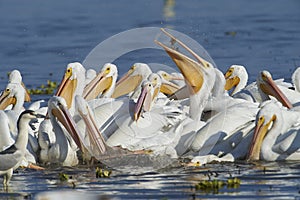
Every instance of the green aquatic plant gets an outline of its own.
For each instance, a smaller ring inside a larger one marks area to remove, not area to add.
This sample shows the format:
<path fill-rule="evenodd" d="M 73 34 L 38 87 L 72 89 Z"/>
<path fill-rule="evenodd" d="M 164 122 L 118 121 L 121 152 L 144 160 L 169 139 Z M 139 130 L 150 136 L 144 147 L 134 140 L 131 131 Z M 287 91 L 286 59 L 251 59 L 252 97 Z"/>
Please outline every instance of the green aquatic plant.
<path fill-rule="evenodd" d="M 96 172 L 96 178 L 109 178 L 112 172 L 111 170 L 108 170 L 97 167 L 96 170 L 95 174 Z"/>
<path fill-rule="evenodd" d="M 67 174 L 63 173 L 59 173 L 58 177 L 59 175 L 59 180 L 63 182 L 68 181 L 69 180 L 69 176 Z"/>
<path fill-rule="evenodd" d="M 36 88 L 28 89 L 29 94 L 34 95 L 39 95 L 46 94 L 50 95 L 54 94 L 55 89 L 56 91 L 57 86 L 57 82 L 53 81 L 47 80 L 47 84 L 45 85 L 43 84 L 39 86 Z"/>
<path fill-rule="evenodd" d="M 218 193 L 219 189 L 223 188 L 223 187 L 227 186 L 228 189 L 233 188 L 238 188 L 240 185 L 240 179 L 236 177 L 234 178 L 230 178 L 226 180 L 228 181 L 213 179 L 215 180 L 203 180 L 199 182 L 195 185 L 195 189 L 198 190 L 208 193 L 212 192 L 214 193 Z"/>

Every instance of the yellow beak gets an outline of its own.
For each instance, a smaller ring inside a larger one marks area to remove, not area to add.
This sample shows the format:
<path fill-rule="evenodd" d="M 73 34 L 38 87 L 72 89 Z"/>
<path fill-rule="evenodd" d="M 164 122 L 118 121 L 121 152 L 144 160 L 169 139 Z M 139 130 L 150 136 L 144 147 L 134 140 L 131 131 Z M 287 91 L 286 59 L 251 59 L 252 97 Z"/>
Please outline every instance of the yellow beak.
<path fill-rule="evenodd" d="M 287 98 L 278 87 L 274 82 L 272 78 L 268 77 L 264 77 L 263 79 L 265 83 L 260 84 L 259 86 L 261 89 L 265 94 L 274 96 L 277 100 L 281 102 L 285 107 L 289 108 L 289 109 L 293 107 L 289 100 Z"/>
<path fill-rule="evenodd" d="M 101 94 L 107 90 L 112 86 L 112 77 L 106 77 L 105 74 L 106 76 L 105 72 L 100 72 L 85 88 L 83 94 L 84 99 L 86 100 L 90 100 L 94 99 Z"/>
<path fill-rule="evenodd" d="M 273 116 L 269 122 L 264 125 L 265 119 L 264 117 L 260 117 L 257 122 L 252 140 L 250 146 L 250 147 L 247 158 L 249 160 L 259 160 L 260 158 L 260 152 L 263 141 L 263 140 L 268 132 L 268 129 L 271 123 L 273 123 L 276 119 L 276 115 L 273 115 Z"/>
<path fill-rule="evenodd" d="M 142 76 L 140 75 L 131 76 L 131 75 L 133 72 L 134 71 L 130 70 L 116 83 L 116 85 L 115 89 L 112 95 L 112 98 L 117 98 L 121 96 L 125 95 L 135 90 L 137 86 L 141 83 L 142 79 Z"/>
<path fill-rule="evenodd" d="M 65 75 L 62 80 L 60 85 L 55 95 L 55 96 L 59 96 L 64 98 L 67 104 L 68 108 L 71 108 L 72 103 L 73 99 L 73 96 L 75 92 L 75 90 L 77 86 L 77 79 L 70 79 L 70 76 L 66 75 Z"/>
<path fill-rule="evenodd" d="M 9 105 L 13 105 L 13 107 L 16 103 L 16 98 L 14 97 L 9 97 L 10 92 L 8 92 L 5 90 L 0 97 L 0 110 L 2 110 L 6 109 Z"/>

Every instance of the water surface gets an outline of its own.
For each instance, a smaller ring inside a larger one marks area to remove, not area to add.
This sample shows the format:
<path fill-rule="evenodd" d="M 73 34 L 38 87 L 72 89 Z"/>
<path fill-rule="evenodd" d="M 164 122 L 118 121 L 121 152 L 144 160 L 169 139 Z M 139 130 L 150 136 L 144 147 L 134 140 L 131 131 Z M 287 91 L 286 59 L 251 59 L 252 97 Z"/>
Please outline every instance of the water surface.
<path fill-rule="evenodd" d="M 120 32 L 135 28 L 148 27 L 161 27 L 170 28 L 183 33 L 198 41 L 209 53 L 217 65 L 223 72 L 232 64 L 242 64 L 246 66 L 249 73 L 249 82 L 254 81 L 258 72 L 264 69 L 270 70 L 274 78 L 284 78 L 289 81 L 293 70 L 300 65 L 300 2 L 295 0 L 282 1 L 278 0 L 252 1 L 229 0 L 203 1 L 144 1 L 134 0 L 126 2 L 120 0 L 114 1 L 85 1 L 81 0 L 65 1 L 11 0 L 0 2 L 0 16 L 1 20 L 0 39 L 0 88 L 4 89 L 7 82 L 7 73 L 14 69 L 19 69 L 28 88 L 35 88 L 50 80 L 59 82 L 68 63 L 76 61 L 82 62 L 91 50 L 102 41 Z M 170 168 L 164 170 L 144 173 L 137 172 L 126 173 L 115 170 L 109 179 L 96 179 L 93 168 L 82 166 L 75 168 L 52 168 L 45 171 L 34 171 L 26 169 L 19 169 L 13 176 L 9 193 L 3 190 L 0 196 L 9 198 L 18 197 L 27 197 L 32 198 L 44 191 L 70 190 L 84 192 L 88 191 L 92 195 L 99 195 L 124 199 L 184 199 L 207 198 L 261 198 L 265 197 L 278 199 L 295 197 L 299 197 L 299 162 L 294 162 L 273 163 L 255 163 L 213 164 L 198 168 L 186 168 L 182 167 Z M 148 49 L 130 53 L 115 61 L 119 68 L 119 74 L 123 74 L 134 62 L 159 62 L 176 68 L 168 57 L 163 57 L 166 53 L 153 54 Z M 207 180 L 209 171 L 218 171 L 218 177 L 210 177 L 226 180 L 230 175 L 240 178 L 241 183 L 240 187 L 233 189 L 222 188 L 217 191 L 196 191 L 194 185 L 200 180 Z M 75 185 L 58 181 L 58 172 L 63 172 L 71 175 L 75 181 Z M 48 96 L 33 96 L 33 100 L 50 97 Z"/>

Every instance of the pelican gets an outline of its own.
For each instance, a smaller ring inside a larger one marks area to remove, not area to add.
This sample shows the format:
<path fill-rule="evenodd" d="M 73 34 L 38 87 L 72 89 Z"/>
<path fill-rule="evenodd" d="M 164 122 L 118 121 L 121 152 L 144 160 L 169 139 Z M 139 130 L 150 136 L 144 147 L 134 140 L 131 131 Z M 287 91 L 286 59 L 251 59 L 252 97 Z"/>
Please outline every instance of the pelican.
<path fill-rule="evenodd" d="M 6 131 L 6 135 L 11 135 L 12 139 L 16 139 L 18 133 L 17 130 L 17 120 L 20 114 L 24 109 L 23 105 L 25 100 L 25 94 L 26 92 L 24 88 L 21 84 L 16 82 L 10 83 L 6 86 L 6 88 L 2 94 L 0 98 L 0 108 L 3 109 L 7 108 L 7 106 L 12 105 L 12 110 L 5 110 L 6 120 L 5 120 L 9 127 L 10 131 Z M 28 162 L 31 163 L 36 163 L 38 149 L 39 149 L 37 140 L 36 131 L 32 129 L 32 126 L 38 128 L 38 127 L 37 123 L 33 123 L 29 124 L 31 125 L 29 129 L 29 140 L 25 157 L 28 163 L 24 163 L 23 162 L 24 166 L 29 166 Z M 38 111 L 35 111 L 40 114 L 45 114 Z M 3 136 L 5 133 L 5 131 L 3 131 Z M 4 127 L 7 124 L 3 124 Z"/>
<path fill-rule="evenodd" d="M 25 110 L 27 111 L 22 112 L 17 123 L 18 125 L 18 135 L 14 144 L 5 150 L 1 152 L 0 153 L 0 161 L 1 159 L 0 168 L 0 174 L 4 175 L 3 182 L 4 187 L 5 186 L 9 186 L 8 185 L 13 173 L 13 170 L 19 167 L 20 163 L 23 159 L 25 154 L 28 138 L 28 125 L 31 119 L 37 118 L 44 117 L 30 110 Z"/>
<path fill-rule="evenodd" d="M 225 88 L 226 91 L 232 90 L 230 94 L 232 96 L 239 92 L 246 87 L 248 79 L 248 75 L 247 71 L 245 67 L 241 65 L 231 65 L 227 71 L 226 70 L 225 77 L 226 81 Z"/>
<path fill-rule="evenodd" d="M 118 116 L 114 119 L 118 126 L 118 127 L 113 133 L 107 140 L 106 143 L 110 146 L 116 146 L 120 145 L 124 148 L 131 150 L 135 149 L 134 148 L 134 144 L 138 143 L 142 139 L 151 137 L 157 134 L 158 131 L 167 125 L 167 121 L 165 117 L 157 113 L 149 112 L 145 112 L 141 115 L 144 117 L 140 117 L 142 110 L 146 111 L 150 111 L 153 104 L 155 89 L 150 81 L 145 81 L 142 85 L 142 91 L 138 100 L 137 105 L 138 105 L 135 109 L 133 119 L 130 112 L 128 114 L 130 115 L 122 115 Z M 132 112 L 134 108 L 132 108 Z"/>
<path fill-rule="evenodd" d="M 160 90 L 163 93 L 167 95 L 171 95 L 173 94 L 181 88 L 180 85 L 175 84 L 171 81 L 178 80 L 184 81 L 184 78 L 179 75 L 172 75 L 164 71 L 160 70 L 156 73 L 161 77 L 162 84 Z M 179 84 L 181 84 L 180 82 Z"/>
<path fill-rule="evenodd" d="M 231 95 L 235 98 L 239 98 L 247 100 L 253 102 L 257 102 L 261 103 L 262 102 L 270 99 L 270 95 L 282 102 L 286 106 L 290 107 L 297 102 L 300 97 L 296 93 L 296 97 L 294 91 L 290 90 L 291 84 L 284 82 L 284 79 L 273 80 L 271 74 L 266 70 L 259 72 L 257 77 L 257 81 L 250 84 L 243 88 L 246 84 L 248 75 L 246 70 L 243 66 L 234 64 L 232 68 L 231 66 L 225 74 L 226 81 L 225 90 L 233 90 Z M 294 96 L 291 103 L 286 101 L 289 101 L 286 97 L 290 97 Z"/>
<path fill-rule="evenodd" d="M 130 98 L 135 99 L 139 96 L 139 94 L 141 86 L 142 81 L 146 79 L 152 72 L 150 68 L 147 64 L 143 63 L 135 63 L 130 69 L 123 77 L 119 79 L 117 83 L 113 94 L 112 93 L 112 98 L 117 98 L 126 94 L 133 92 L 130 96 Z"/>
<path fill-rule="evenodd" d="M 299 143 L 299 125 L 300 113 L 292 110 L 288 110 L 279 103 L 272 101 L 266 101 L 262 106 L 259 112 L 256 117 L 256 125 L 250 148 L 248 154 L 248 160 L 264 160 L 268 161 L 283 160 L 300 160 Z"/>
<path fill-rule="evenodd" d="M 85 85 L 85 69 L 79 62 L 75 62 L 73 63 L 69 63 L 59 87 L 56 92 L 55 96 L 59 96 L 64 98 L 67 104 L 67 106 L 71 113 L 74 114 L 75 107 L 74 103 L 74 99 L 76 95 L 82 95 Z"/>
<path fill-rule="evenodd" d="M 130 151 L 121 147 L 110 147 L 105 141 L 104 136 L 101 130 L 99 130 L 98 125 L 96 121 L 94 113 L 87 102 L 83 98 L 82 96 L 78 95 L 75 98 L 76 108 L 82 120 L 78 121 L 76 125 L 76 132 L 80 141 L 82 145 L 81 150 L 83 154 L 83 159 L 89 160 L 93 157 L 100 161 L 106 163 L 109 167 L 109 164 L 104 160 L 108 159 L 122 157 L 128 154 L 132 155 L 133 154 L 142 154 L 146 152 L 142 151 Z M 71 119 L 69 123 L 73 120 Z"/>
<path fill-rule="evenodd" d="M 261 71 L 258 76 L 257 81 L 258 90 L 262 100 L 263 101 L 269 100 L 271 98 L 267 95 L 270 95 L 274 97 L 279 101 L 285 106 L 290 109 L 291 108 L 294 106 L 292 104 L 283 92 L 282 89 L 286 87 L 281 87 L 279 88 L 273 80 L 271 75 L 268 71 L 264 70 L 265 71 Z"/>
<path fill-rule="evenodd" d="M 245 104 L 244 100 L 239 103 L 245 106 L 237 106 L 234 108 L 223 109 L 215 116 L 205 123 L 201 122 L 201 118 L 202 112 L 206 107 L 213 90 L 216 85 L 216 78 L 222 79 L 223 75 L 219 72 L 215 70 L 212 64 L 206 61 L 194 53 L 187 47 L 172 36 L 169 36 L 190 52 L 197 60 L 197 62 L 166 46 L 158 42 L 167 52 L 180 69 L 185 79 L 190 92 L 190 109 L 189 116 L 193 121 L 189 122 L 185 125 L 186 129 L 183 134 L 176 148 L 178 155 L 183 155 L 190 151 L 198 152 L 201 151 L 207 153 L 213 148 L 215 144 L 229 137 L 240 128 L 245 127 L 255 117 L 257 110 L 257 104 Z M 215 91 L 224 91 L 223 86 L 215 89 Z M 251 110 L 241 115 L 240 111 L 248 110 Z M 237 122 L 231 126 L 227 126 L 233 122 Z M 220 95 L 215 92 L 216 97 Z M 237 105 L 236 102 L 233 106 Z"/>
<path fill-rule="evenodd" d="M 67 108 L 67 104 L 64 99 L 65 98 L 54 96 L 49 99 L 48 104 L 48 114 L 50 119 L 45 119 L 41 124 L 38 133 L 38 138 L 39 144 L 41 148 L 40 155 L 40 162 L 44 164 L 51 163 L 67 166 L 74 166 L 78 164 L 77 152 L 78 148 L 81 148 L 81 144 L 76 131 L 74 132 L 75 127 L 74 123 L 70 123 L 72 117 L 71 116 Z M 62 123 L 64 127 L 61 126 Z"/>
<path fill-rule="evenodd" d="M 113 64 L 109 63 L 106 63 L 101 70 L 101 72 L 84 88 L 83 97 L 87 100 L 95 99 L 97 97 L 111 97 L 114 91 L 117 78 L 118 74 L 117 66 Z"/>
<path fill-rule="evenodd" d="M 190 117 L 194 120 L 200 121 L 202 112 L 207 102 L 207 100 L 214 85 L 215 79 L 215 70 L 212 64 L 200 57 L 184 44 L 169 33 L 162 29 L 163 32 L 168 36 L 179 44 L 195 57 L 196 61 L 182 54 L 175 50 L 170 48 L 163 44 L 157 41 L 155 42 L 159 45 L 162 46 L 172 59 L 180 70 L 183 75 L 190 94 L 190 100 L 189 113 Z"/>
<path fill-rule="evenodd" d="M 30 94 L 29 94 L 27 89 L 26 88 L 25 84 L 23 83 L 21 74 L 18 70 L 14 70 L 10 73 L 9 78 L 9 79 L 8 83 L 12 83 L 21 84 L 25 91 L 25 99 L 24 97 L 25 102 L 30 102 L 31 100 Z"/>

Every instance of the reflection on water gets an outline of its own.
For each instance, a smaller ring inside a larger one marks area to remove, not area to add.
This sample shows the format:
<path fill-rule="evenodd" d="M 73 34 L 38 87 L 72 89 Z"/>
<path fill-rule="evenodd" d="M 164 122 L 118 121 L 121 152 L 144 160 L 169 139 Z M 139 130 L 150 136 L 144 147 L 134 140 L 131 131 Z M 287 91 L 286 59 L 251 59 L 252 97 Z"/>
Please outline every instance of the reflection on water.
<path fill-rule="evenodd" d="M 175 0 L 164 0 L 163 14 L 165 19 L 168 20 L 173 18 L 173 16 L 174 18 L 176 13 L 175 12 L 174 6 L 175 8 Z"/>
<path fill-rule="evenodd" d="M 210 164 L 202 167 L 192 168 L 179 167 L 166 169 L 154 172 L 140 173 L 133 171 L 129 173 L 113 170 L 110 178 L 96 178 L 95 167 L 80 166 L 76 168 L 58 168 L 41 171 L 34 171 L 27 169 L 19 169 L 13 178 L 8 193 L 2 190 L 0 196 L 5 197 L 15 197 L 19 196 L 38 197 L 40 198 L 46 195 L 43 191 L 51 190 L 52 195 L 62 191 L 77 192 L 90 195 L 89 197 L 104 197 L 124 199 L 183 199 L 206 198 L 242 198 L 246 199 L 253 198 L 274 198 L 279 199 L 293 197 L 300 197 L 300 179 L 299 162 L 265 163 L 261 162 L 255 163 L 250 163 L 240 162 L 242 163 Z M 222 187 L 216 190 L 202 190 L 195 187 L 200 181 L 207 180 L 214 180 L 225 181 L 236 176 L 240 181 L 239 187 Z M 60 181 L 58 175 L 63 172 L 70 177 L 68 181 Z"/>

